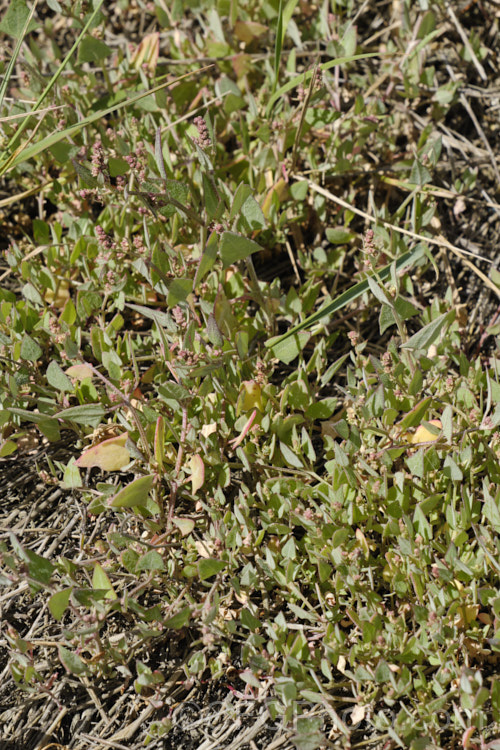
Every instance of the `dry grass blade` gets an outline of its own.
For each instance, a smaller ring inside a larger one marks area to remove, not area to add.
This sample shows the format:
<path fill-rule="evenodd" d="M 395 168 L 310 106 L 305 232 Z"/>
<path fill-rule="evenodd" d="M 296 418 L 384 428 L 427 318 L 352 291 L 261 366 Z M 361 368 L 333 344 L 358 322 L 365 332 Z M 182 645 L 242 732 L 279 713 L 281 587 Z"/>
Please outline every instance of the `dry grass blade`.
<path fill-rule="evenodd" d="M 372 224 L 380 223 L 385 227 L 393 231 L 404 235 L 416 240 L 448 250 L 452 252 L 480 278 L 500 299 L 500 289 L 482 272 L 470 261 L 463 256 L 469 255 L 489 263 L 493 262 L 488 259 L 471 252 L 458 247 L 449 242 L 443 236 L 433 237 L 427 237 L 395 225 L 388 221 L 379 217 L 375 217 L 353 206 L 324 188 L 310 180 L 307 181 L 312 190 L 313 190 L 346 209 L 364 218 Z"/>

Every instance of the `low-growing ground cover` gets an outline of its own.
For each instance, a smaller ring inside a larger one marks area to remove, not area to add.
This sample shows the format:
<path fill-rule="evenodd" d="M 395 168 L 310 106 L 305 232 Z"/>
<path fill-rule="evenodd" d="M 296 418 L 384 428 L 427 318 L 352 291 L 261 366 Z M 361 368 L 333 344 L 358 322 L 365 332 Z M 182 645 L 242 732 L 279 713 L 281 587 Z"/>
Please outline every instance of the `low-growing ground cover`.
<path fill-rule="evenodd" d="M 499 12 L 496 4 L 300 2 L 83 3 L 14 1 L 5 9 L 0 26 L 5 41 L 0 101 L 3 256 L 0 266 L 0 469 L 1 641 L 0 729 L 4 747 L 322 748 L 327 747 L 496 748 L 500 718 L 500 683 L 497 677 L 500 558 L 498 316 L 500 281 L 495 250 L 500 225 L 497 56 Z"/>

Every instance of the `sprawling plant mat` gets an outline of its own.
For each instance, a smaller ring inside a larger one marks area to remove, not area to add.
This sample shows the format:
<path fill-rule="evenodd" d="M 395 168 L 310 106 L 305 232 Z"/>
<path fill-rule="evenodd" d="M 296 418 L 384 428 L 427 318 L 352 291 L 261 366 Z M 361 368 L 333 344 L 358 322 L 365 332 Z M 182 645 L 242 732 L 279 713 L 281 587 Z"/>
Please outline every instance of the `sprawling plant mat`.
<path fill-rule="evenodd" d="M 499 247 L 499 8 L 495 2 L 331 2 L 196 0 L 185 2 L 11 2 L 1 8 L 0 109 L 0 583 L 0 732 L 2 748 L 188 748 L 208 750 L 351 748 L 498 748 L 500 732 L 499 629 L 500 514 Z"/>

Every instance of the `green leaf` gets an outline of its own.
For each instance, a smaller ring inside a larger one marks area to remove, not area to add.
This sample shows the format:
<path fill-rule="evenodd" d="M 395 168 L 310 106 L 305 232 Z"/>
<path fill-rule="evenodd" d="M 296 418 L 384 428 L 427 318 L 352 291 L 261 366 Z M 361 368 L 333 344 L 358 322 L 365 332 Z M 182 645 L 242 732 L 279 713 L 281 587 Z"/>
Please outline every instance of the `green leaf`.
<path fill-rule="evenodd" d="M 48 585 L 50 582 L 51 577 L 54 570 L 54 567 L 50 561 L 30 550 L 25 550 L 27 556 L 29 561 L 29 573 L 31 577 L 41 584 Z"/>
<path fill-rule="evenodd" d="M 75 306 L 71 298 L 68 298 L 59 319 L 61 322 L 65 322 L 68 326 L 72 326 L 75 323 L 77 315 Z"/>
<path fill-rule="evenodd" d="M 408 339 L 405 343 L 401 344 L 401 348 L 416 350 L 420 349 L 427 350 L 430 345 L 440 337 L 446 325 L 451 323 L 455 318 L 455 310 L 450 310 L 429 323 Z"/>
<path fill-rule="evenodd" d="M 196 288 L 216 262 L 218 250 L 218 236 L 214 231 L 210 236 L 200 259 L 193 284 L 193 288 Z"/>
<path fill-rule="evenodd" d="M 329 242 L 333 244 L 345 244 L 351 241 L 356 235 L 348 230 L 344 228 L 340 227 L 334 228 L 326 228 L 326 236 Z"/>
<path fill-rule="evenodd" d="M 88 669 L 86 665 L 78 655 L 63 646 L 59 646 L 59 657 L 62 664 L 69 673 L 79 675 L 87 673 Z"/>
<path fill-rule="evenodd" d="M 318 718 L 298 717 L 296 723 L 296 732 L 291 739 L 296 750 L 315 750 L 326 745 L 326 739 L 324 735 L 321 731 L 322 719 Z M 315 693 L 315 701 L 320 703 L 323 697 Z M 311 700 L 308 696 L 306 700 Z M 303 695 L 303 690 L 300 694 Z"/>
<path fill-rule="evenodd" d="M 486 479 L 483 482 L 484 501 L 482 511 L 490 526 L 498 533 L 500 533 L 500 508 L 498 502 L 498 492 L 496 496 L 494 496 L 489 492 L 488 483 Z"/>
<path fill-rule="evenodd" d="M 236 218 L 240 211 L 244 203 L 251 194 L 252 196 L 252 189 L 249 184 L 244 183 L 240 183 L 235 193 L 232 203 L 229 218 L 231 222 Z"/>
<path fill-rule="evenodd" d="M 128 508 L 136 506 L 145 506 L 147 502 L 149 492 L 153 484 L 154 479 L 154 475 L 147 475 L 136 479 L 129 484 L 108 500 L 108 506 L 116 508 Z"/>
<path fill-rule="evenodd" d="M 191 519 L 179 517 L 173 517 L 172 520 L 174 524 L 179 530 L 182 536 L 186 536 L 192 532 L 195 526 L 195 520 Z"/>
<path fill-rule="evenodd" d="M 112 177 L 120 176 L 126 174 L 130 168 L 127 162 L 123 158 L 110 157 L 108 161 L 109 174 Z"/>
<path fill-rule="evenodd" d="M 288 364 L 294 360 L 305 347 L 310 338 L 310 334 L 304 331 L 300 331 L 291 337 L 276 337 L 266 342 L 266 346 L 271 346 L 274 356 L 286 364 Z"/>
<path fill-rule="evenodd" d="M 396 323 L 393 310 L 389 305 L 383 304 L 381 307 L 379 317 L 379 329 L 381 336 L 388 328 Z"/>
<path fill-rule="evenodd" d="M 393 676 L 391 671 L 386 661 L 382 659 L 378 664 L 375 671 L 375 680 L 380 683 L 387 683 L 389 684 L 393 682 Z"/>
<path fill-rule="evenodd" d="M 50 597 L 48 601 L 48 607 L 53 617 L 57 620 L 61 620 L 68 605 L 72 589 L 68 588 L 57 592 Z"/>
<path fill-rule="evenodd" d="M 32 362 L 36 362 L 41 356 L 43 352 L 41 348 L 36 341 L 26 334 L 23 338 L 21 345 L 20 354 L 21 359 Z"/>
<path fill-rule="evenodd" d="M 251 613 L 247 608 L 243 608 L 240 615 L 240 620 L 242 625 L 252 631 L 258 631 L 262 626 L 262 622 Z"/>
<path fill-rule="evenodd" d="M 227 563 L 217 559 L 211 558 L 203 558 L 198 561 L 198 573 L 200 580 L 205 580 L 217 574 L 221 571 L 226 567 Z"/>
<path fill-rule="evenodd" d="M 252 194 L 245 201 L 241 208 L 240 215 L 240 219 L 238 223 L 238 229 L 244 232 L 250 232 L 262 229 L 266 226 L 266 221 L 264 215 L 260 206 Z"/>
<path fill-rule="evenodd" d="M 93 427 L 97 427 L 105 414 L 104 408 L 99 404 L 87 404 L 79 406 L 71 407 L 61 411 L 56 415 L 58 419 L 62 419 L 66 421 Z"/>
<path fill-rule="evenodd" d="M 50 243 L 50 231 L 48 223 L 40 219 L 35 218 L 32 225 L 33 227 L 33 233 L 35 240 L 38 244 L 46 245 Z"/>
<path fill-rule="evenodd" d="M 72 392 L 74 389 L 71 381 L 55 361 L 51 361 L 46 371 L 47 380 L 49 384 L 58 390 L 64 392 Z"/>
<path fill-rule="evenodd" d="M 262 250 L 262 247 L 255 242 L 239 234 L 227 231 L 222 233 L 220 240 L 220 252 L 224 267 L 225 268 L 238 261 L 243 259 L 256 252 Z"/>
<path fill-rule="evenodd" d="M 7 5 L 7 10 L 0 23 L 0 31 L 11 37 L 18 39 L 30 32 L 39 25 L 33 20 L 29 23 L 28 27 L 24 32 L 24 28 L 30 14 L 30 10 L 24 0 L 11 0 Z"/>
<path fill-rule="evenodd" d="M 158 387 L 159 394 L 164 398 L 178 402 L 187 401 L 190 397 L 190 392 L 183 386 L 173 381 L 166 381 L 164 384 Z"/>
<path fill-rule="evenodd" d="M 394 307 L 397 313 L 402 320 L 407 320 L 414 316 L 418 314 L 419 311 L 413 306 L 413 304 L 404 298 L 398 296 L 393 302 Z"/>
<path fill-rule="evenodd" d="M 43 299 L 36 288 L 35 288 L 31 282 L 29 282 L 23 286 L 22 293 L 23 297 L 28 301 L 40 306 L 43 306 L 44 302 Z"/>
<path fill-rule="evenodd" d="M 220 202 L 220 201 L 214 189 L 212 182 L 204 172 L 202 176 L 204 205 L 207 217 L 211 221 L 213 220 L 217 212 Z"/>
<path fill-rule="evenodd" d="M 107 592 L 105 598 L 112 600 L 118 599 L 116 593 L 107 574 L 99 563 L 95 563 L 93 572 L 92 583 L 92 588 L 95 590 L 104 590 Z"/>
<path fill-rule="evenodd" d="M 113 50 L 106 44 L 100 40 L 89 35 L 83 38 L 78 49 L 78 63 L 98 63 L 111 54 Z"/>
<path fill-rule="evenodd" d="M 38 427 L 47 439 L 51 442 L 57 442 L 60 438 L 60 433 L 59 426 L 56 420 L 51 418 L 46 418 L 38 421 Z"/>
<path fill-rule="evenodd" d="M 192 279 L 186 278 L 175 278 L 169 285 L 167 303 L 169 307 L 174 307 L 181 302 L 184 302 L 193 289 L 193 283 Z"/>
<path fill-rule="evenodd" d="M 448 455 L 445 460 L 443 466 L 443 475 L 448 478 L 455 481 L 462 481 L 463 477 L 463 474 L 460 468 L 456 463 L 451 455 Z"/>
<path fill-rule="evenodd" d="M 284 460 L 290 466 L 300 469 L 304 468 L 303 464 L 301 460 L 293 450 L 284 443 L 280 441 L 280 450 Z"/>
<path fill-rule="evenodd" d="M 217 322 L 213 313 L 210 313 L 208 317 L 207 324 L 207 335 L 209 340 L 212 345 L 218 347 L 222 347 L 224 342 L 224 338 L 217 324 Z"/>
<path fill-rule="evenodd" d="M 428 410 L 432 402 L 432 397 L 427 397 L 422 400 L 403 418 L 399 424 L 401 431 L 420 424 L 425 417 Z"/>
<path fill-rule="evenodd" d="M 183 627 L 188 623 L 191 616 L 191 610 L 189 606 L 187 606 L 178 613 L 163 621 L 163 627 L 173 629 L 179 629 Z"/>
<path fill-rule="evenodd" d="M 125 567 L 127 571 L 135 575 L 136 573 L 137 564 L 139 557 L 138 553 L 131 549 L 126 549 L 121 556 L 121 564 Z"/>
<path fill-rule="evenodd" d="M 0 444 L 0 458 L 4 458 L 9 456 L 13 454 L 17 449 L 17 443 L 11 440 L 6 440 Z"/>
<path fill-rule="evenodd" d="M 6 411 L 21 417 L 24 420 L 37 424 L 42 433 L 52 442 L 52 441 L 60 439 L 59 427 L 57 421 L 45 415 L 23 409 L 11 407 L 4 411 Z"/>
<path fill-rule="evenodd" d="M 81 180 L 85 187 L 92 188 L 97 188 L 99 185 L 97 178 L 93 176 L 91 171 L 87 167 L 80 163 L 76 159 L 72 159 L 72 163 L 76 173 Z"/>
<path fill-rule="evenodd" d="M 368 281 L 369 288 L 372 293 L 379 302 L 390 306 L 391 303 L 385 291 L 377 282 L 374 277 L 368 277 L 367 281 Z"/>
<path fill-rule="evenodd" d="M 164 570 L 165 568 L 165 564 L 163 559 L 161 555 L 155 550 L 150 550 L 138 559 L 136 566 L 137 572 L 147 570 L 145 571 Z"/>
<path fill-rule="evenodd" d="M 410 183 L 421 186 L 432 182 L 432 177 L 429 171 L 420 161 L 416 159 L 413 163 L 409 179 Z"/>
<path fill-rule="evenodd" d="M 79 150 L 78 146 L 67 143 L 57 143 L 52 146 L 49 151 L 56 160 L 61 164 L 65 164 L 71 159 L 75 158 Z"/>
<path fill-rule="evenodd" d="M 77 465 L 75 465 L 75 459 L 76 458 L 72 457 L 65 468 L 63 478 L 63 485 L 65 488 L 69 488 L 73 489 L 82 487 L 82 481 L 81 477 L 80 472 Z"/>

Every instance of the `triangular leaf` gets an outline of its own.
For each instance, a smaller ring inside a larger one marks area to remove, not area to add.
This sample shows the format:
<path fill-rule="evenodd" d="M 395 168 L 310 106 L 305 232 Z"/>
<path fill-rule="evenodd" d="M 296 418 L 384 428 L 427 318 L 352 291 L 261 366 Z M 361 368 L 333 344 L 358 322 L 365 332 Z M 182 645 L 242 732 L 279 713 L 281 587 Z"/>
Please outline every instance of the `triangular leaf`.
<path fill-rule="evenodd" d="M 57 592 L 50 597 L 48 604 L 49 609 L 53 617 L 57 620 L 61 620 L 68 605 L 72 589 L 68 588 Z"/>
<path fill-rule="evenodd" d="M 108 576 L 102 567 L 99 563 L 95 563 L 92 580 L 92 586 L 94 590 L 106 590 L 107 592 L 105 598 L 113 600 L 118 598 Z"/>
<path fill-rule="evenodd" d="M 243 259 L 256 252 L 262 250 L 262 247 L 252 240 L 239 234 L 227 231 L 222 233 L 220 241 L 220 252 L 224 267 L 226 267 L 238 261 Z"/>
<path fill-rule="evenodd" d="M 117 493 L 117 494 L 108 501 L 108 506 L 116 508 L 128 508 L 136 506 L 145 506 L 148 499 L 148 495 L 153 483 L 154 475 L 148 475 L 136 479 Z"/>
<path fill-rule="evenodd" d="M 221 571 L 226 567 L 227 563 L 217 559 L 211 558 L 201 558 L 198 563 L 198 570 L 199 576 L 201 580 L 205 580 L 215 575 Z"/>
<path fill-rule="evenodd" d="M 69 673 L 79 675 L 86 673 L 88 669 L 86 665 L 78 655 L 63 646 L 59 646 L 59 657 L 62 664 Z"/>
<path fill-rule="evenodd" d="M 130 455 L 128 449 L 125 447 L 128 436 L 127 432 L 122 434 L 108 439 L 86 450 L 82 454 L 75 462 L 76 466 L 82 468 L 88 468 L 97 467 L 104 471 L 118 471 L 130 463 Z"/>
<path fill-rule="evenodd" d="M 404 343 L 400 347 L 413 350 L 422 349 L 427 350 L 430 345 L 439 338 L 444 330 L 446 324 L 451 323 L 455 318 L 455 310 L 450 310 L 429 323 L 412 336 Z"/>

